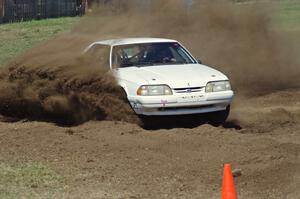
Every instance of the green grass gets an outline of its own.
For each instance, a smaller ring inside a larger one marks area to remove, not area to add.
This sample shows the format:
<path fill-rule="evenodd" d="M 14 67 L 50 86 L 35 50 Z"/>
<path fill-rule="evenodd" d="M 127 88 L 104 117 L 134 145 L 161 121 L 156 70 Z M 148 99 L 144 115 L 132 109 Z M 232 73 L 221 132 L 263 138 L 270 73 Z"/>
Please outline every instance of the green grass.
<path fill-rule="evenodd" d="M 66 18 L 61 18 L 42 20 L 37 20 L 25 22 L 18 23 L 4 24 L 0 25 L 0 66 L 6 64 L 4 63 L 8 61 L 13 58 L 17 55 L 25 51 L 42 42 L 54 37 L 60 33 L 70 30 L 70 29 L 75 23 L 79 21 L 79 17 L 64 17 Z"/>
<path fill-rule="evenodd" d="M 63 190 L 63 178 L 55 172 L 49 168 L 41 164 L 37 163 L 16 163 L 12 165 L 0 163 L 0 198 L 6 199 L 13 198 L 52 198 L 59 195 Z"/>
<path fill-rule="evenodd" d="M 291 31 L 296 32 L 294 31 L 300 32 L 300 1 L 298 0 L 286 0 L 278 2 L 277 7 L 278 12 L 276 14 L 275 12 L 277 18 L 281 23 L 286 31 Z"/>

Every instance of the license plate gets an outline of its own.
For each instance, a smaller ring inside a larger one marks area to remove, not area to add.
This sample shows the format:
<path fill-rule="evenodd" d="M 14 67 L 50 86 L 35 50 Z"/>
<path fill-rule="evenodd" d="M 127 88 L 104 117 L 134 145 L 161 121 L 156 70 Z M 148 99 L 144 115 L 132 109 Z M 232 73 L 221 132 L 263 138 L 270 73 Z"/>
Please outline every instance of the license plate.
<path fill-rule="evenodd" d="M 205 99 L 204 96 L 205 95 L 193 95 L 189 96 L 184 96 L 180 97 L 178 101 L 181 102 L 194 102 L 203 101 Z"/>

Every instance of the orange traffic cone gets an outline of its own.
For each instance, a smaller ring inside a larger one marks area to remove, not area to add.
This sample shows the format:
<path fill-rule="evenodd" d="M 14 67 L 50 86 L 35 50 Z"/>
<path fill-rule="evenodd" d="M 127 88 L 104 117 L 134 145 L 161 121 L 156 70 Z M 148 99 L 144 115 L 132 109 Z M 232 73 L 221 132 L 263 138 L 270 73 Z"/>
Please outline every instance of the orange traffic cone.
<path fill-rule="evenodd" d="M 237 199 L 237 194 L 235 190 L 234 180 L 233 177 L 230 166 L 229 164 L 225 164 L 224 169 L 223 179 L 222 192 L 222 199 Z"/>

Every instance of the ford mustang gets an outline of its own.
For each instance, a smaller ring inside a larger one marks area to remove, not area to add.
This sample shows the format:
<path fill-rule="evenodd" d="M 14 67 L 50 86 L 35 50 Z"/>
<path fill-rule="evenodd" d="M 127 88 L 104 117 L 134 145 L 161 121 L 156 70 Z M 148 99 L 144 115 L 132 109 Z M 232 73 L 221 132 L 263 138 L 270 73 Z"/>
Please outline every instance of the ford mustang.
<path fill-rule="evenodd" d="M 127 38 L 111 40 L 99 41 L 93 43 L 85 49 L 85 53 L 90 53 L 100 49 L 105 50 L 108 57 L 107 61 L 110 68 L 122 89 L 126 94 L 128 101 L 136 114 L 147 116 L 159 116 L 182 115 L 208 113 L 210 122 L 217 125 L 224 123 L 229 114 L 231 102 L 234 94 L 228 79 L 224 74 L 210 67 L 204 65 L 193 57 L 190 52 L 177 41 L 168 39 L 148 38 Z"/>

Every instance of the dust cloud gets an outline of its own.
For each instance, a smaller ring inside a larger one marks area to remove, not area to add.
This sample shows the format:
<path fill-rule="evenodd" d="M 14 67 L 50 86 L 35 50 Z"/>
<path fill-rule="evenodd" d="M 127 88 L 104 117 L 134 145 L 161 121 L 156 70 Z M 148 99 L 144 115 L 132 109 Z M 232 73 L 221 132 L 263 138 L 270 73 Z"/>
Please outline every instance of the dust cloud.
<path fill-rule="evenodd" d="M 95 5 L 93 9 L 74 27 L 72 31 L 47 42 L 18 57 L 0 72 L 0 113 L 7 116 L 47 120 L 53 120 L 60 123 L 81 123 L 88 120 L 115 120 L 131 122 L 139 121 L 130 108 L 121 89 L 117 85 L 116 81 L 108 70 L 107 53 L 104 49 L 102 55 L 92 56 L 83 56 L 81 51 L 93 41 L 126 37 L 160 37 L 177 39 L 206 64 L 215 67 L 229 76 L 236 92 L 246 95 L 258 95 L 286 89 L 299 87 L 299 60 L 296 49 L 287 33 L 280 31 L 280 27 L 273 17 L 275 8 L 272 3 L 235 3 L 227 1 L 194 1 L 194 5 L 188 5 L 179 0 L 123 1 L 119 0 L 108 4 Z"/>
<path fill-rule="evenodd" d="M 132 4 L 126 3 L 127 6 L 122 6 L 122 3 L 118 3 L 108 12 L 101 9 L 96 11 L 97 20 L 88 17 L 83 20 L 93 28 L 83 29 L 80 26 L 74 29 L 86 34 L 91 34 L 96 33 L 104 38 L 147 36 L 154 37 L 164 37 L 176 39 L 183 43 L 194 55 L 208 65 L 213 66 L 227 74 L 231 80 L 235 89 L 239 92 L 254 95 L 268 93 L 289 88 L 294 88 L 299 86 L 298 76 L 300 72 L 299 67 L 300 61 L 297 55 L 297 46 L 294 47 L 292 35 L 282 30 L 275 16 L 277 11 L 276 3 L 272 2 L 258 3 L 235 3 L 228 1 L 219 0 L 213 1 L 198 0 L 191 6 L 184 4 L 182 0 L 167 0 L 165 1 L 153 0 L 146 3 L 138 3 L 139 1 L 128 1 Z M 144 9 L 139 8 L 144 5 Z"/>
<path fill-rule="evenodd" d="M 108 52 L 107 48 L 97 52 L 102 55 L 87 54 L 82 56 L 82 49 L 86 43 L 83 38 L 71 35 L 64 35 L 49 42 L 33 49 L 29 52 L 19 57 L 2 70 L 0 76 L 1 80 L 0 87 L 0 111 L 3 115 L 13 117 L 53 121 L 63 125 L 68 125 L 79 124 L 88 120 L 114 120 L 132 122 L 138 122 L 137 118 L 133 113 L 126 101 L 126 97 L 115 81 L 108 69 Z"/>

